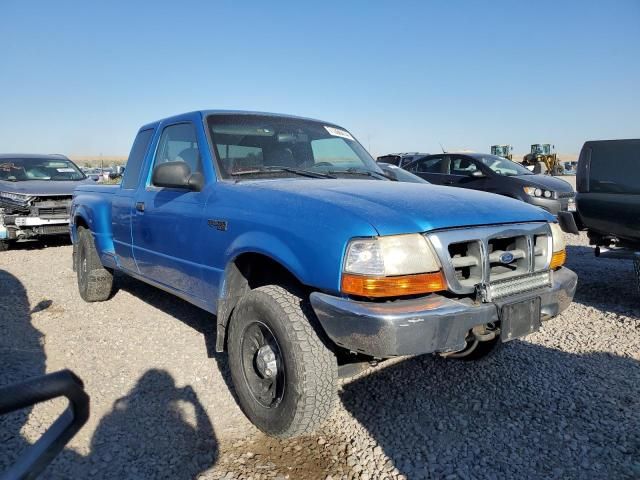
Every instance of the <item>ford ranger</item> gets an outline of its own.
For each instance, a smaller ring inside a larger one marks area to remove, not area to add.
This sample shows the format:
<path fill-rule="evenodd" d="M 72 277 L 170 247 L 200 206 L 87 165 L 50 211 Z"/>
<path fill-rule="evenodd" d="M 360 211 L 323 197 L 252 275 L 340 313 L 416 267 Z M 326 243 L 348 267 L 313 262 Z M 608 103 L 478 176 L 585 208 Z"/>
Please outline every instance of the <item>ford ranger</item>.
<path fill-rule="evenodd" d="M 494 194 L 432 185 L 392 181 L 347 130 L 331 123 L 283 115 L 202 110 L 143 125 L 135 139 L 121 186 L 87 185 L 75 189 L 71 215 L 74 262 L 81 297 L 88 302 L 109 300 L 116 270 L 171 293 L 214 314 L 217 325 L 216 350 L 228 352 L 230 373 L 240 406 L 252 422 L 270 436 L 288 437 L 312 431 L 329 413 L 335 398 L 338 375 L 354 372 L 354 365 L 373 364 L 390 357 L 435 353 L 450 358 L 477 359 L 487 354 L 499 344 L 528 334 L 568 307 L 576 290 L 577 276 L 563 265 L 566 257 L 563 235 L 552 215 L 528 204 Z"/>

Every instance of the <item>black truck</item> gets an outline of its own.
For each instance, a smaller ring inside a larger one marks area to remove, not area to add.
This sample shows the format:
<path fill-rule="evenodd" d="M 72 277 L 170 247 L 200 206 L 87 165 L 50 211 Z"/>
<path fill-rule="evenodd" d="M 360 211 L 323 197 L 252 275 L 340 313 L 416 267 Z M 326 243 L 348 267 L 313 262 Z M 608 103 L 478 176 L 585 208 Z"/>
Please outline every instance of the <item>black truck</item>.
<path fill-rule="evenodd" d="M 640 289 L 640 139 L 588 141 L 583 146 L 580 154 L 577 175 L 577 227 L 587 231 L 590 242 L 595 248 L 596 256 L 634 259 L 636 275 Z"/>

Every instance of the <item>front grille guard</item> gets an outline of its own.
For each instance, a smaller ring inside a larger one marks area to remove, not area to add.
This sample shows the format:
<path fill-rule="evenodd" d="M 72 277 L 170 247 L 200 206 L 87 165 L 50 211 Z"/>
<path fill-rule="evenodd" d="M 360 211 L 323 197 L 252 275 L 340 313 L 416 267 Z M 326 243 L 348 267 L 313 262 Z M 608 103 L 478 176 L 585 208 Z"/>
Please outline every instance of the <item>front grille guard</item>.
<path fill-rule="evenodd" d="M 454 293 L 463 295 L 478 294 L 478 292 L 489 291 L 492 280 L 490 276 L 491 270 L 489 255 L 489 241 L 495 239 L 517 237 L 526 237 L 527 241 L 526 257 L 528 264 L 527 271 L 520 275 L 514 276 L 508 279 L 501 279 L 500 283 L 548 270 L 551 258 L 552 246 L 551 230 L 547 222 L 518 224 L 478 227 L 469 227 L 438 231 L 425 234 L 433 246 L 440 260 L 447 283 L 448 289 Z M 458 280 L 449 251 L 449 245 L 456 243 L 465 243 L 479 242 L 482 269 L 480 281 L 473 285 L 464 285 Z M 538 235 L 547 235 L 546 258 L 544 266 L 535 267 L 534 237 Z M 481 300 L 490 301 L 488 297 L 480 294 Z"/>

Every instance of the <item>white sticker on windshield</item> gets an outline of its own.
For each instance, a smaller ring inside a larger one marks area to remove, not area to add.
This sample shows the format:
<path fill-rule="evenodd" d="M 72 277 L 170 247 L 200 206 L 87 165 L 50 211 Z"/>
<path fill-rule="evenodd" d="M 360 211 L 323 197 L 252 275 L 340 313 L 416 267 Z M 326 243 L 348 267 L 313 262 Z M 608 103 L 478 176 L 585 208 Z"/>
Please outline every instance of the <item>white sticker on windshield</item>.
<path fill-rule="evenodd" d="M 350 133 L 344 130 L 338 128 L 326 126 L 324 128 L 326 129 L 328 133 L 334 136 L 335 136 L 347 139 L 353 141 L 354 139 L 350 134 Z"/>
<path fill-rule="evenodd" d="M 57 172 L 62 173 L 75 173 L 75 170 L 72 168 L 56 168 Z"/>

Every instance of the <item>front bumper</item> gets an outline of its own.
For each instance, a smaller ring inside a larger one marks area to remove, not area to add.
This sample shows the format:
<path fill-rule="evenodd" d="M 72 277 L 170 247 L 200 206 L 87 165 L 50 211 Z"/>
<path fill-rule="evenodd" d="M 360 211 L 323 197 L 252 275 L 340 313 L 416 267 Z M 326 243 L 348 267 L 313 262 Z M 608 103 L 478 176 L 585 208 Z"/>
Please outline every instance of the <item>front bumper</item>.
<path fill-rule="evenodd" d="M 499 313 L 503 305 L 540 297 L 542 320 L 547 320 L 557 315 L 567 308 L 573 299 L 577 284 L 577 275 L 566 267 L 553 272 L 552 286 L 542 289 L 508 297 L 492 303 L 476 303 L 469 299 L 451 299 L 435 294 L 424 298 L 382 303 L 366 302 L 337 297 L 314 291 L 310 298 L 314 310 L 325 332 L 333 342 L 346 349 L 380 358 L 462 350 L 468 333 L 474 326 L 500 322 Z"/>
<path fill-rule="evenodd" d="M 46 235 L 54 235 L 69 234 L 69 221 L 68 217 L 52 217 L 48 218 L 44 217 L 15 215 L 0 215 L 0 239 L 16 240 L 25 239 Z"/>

